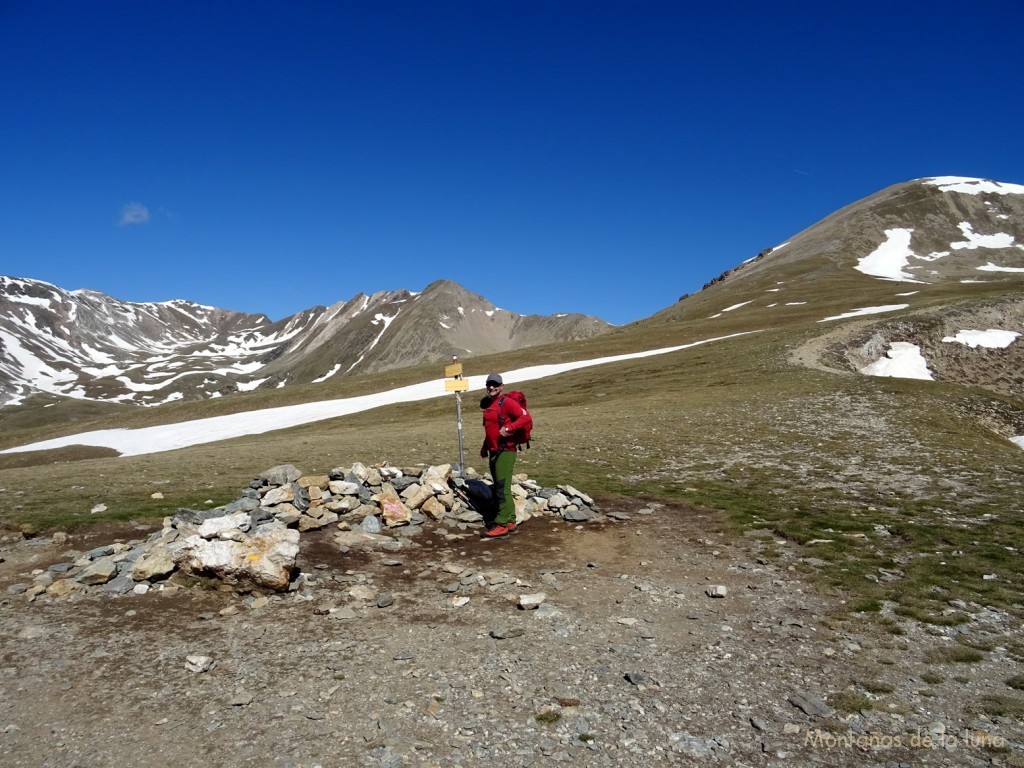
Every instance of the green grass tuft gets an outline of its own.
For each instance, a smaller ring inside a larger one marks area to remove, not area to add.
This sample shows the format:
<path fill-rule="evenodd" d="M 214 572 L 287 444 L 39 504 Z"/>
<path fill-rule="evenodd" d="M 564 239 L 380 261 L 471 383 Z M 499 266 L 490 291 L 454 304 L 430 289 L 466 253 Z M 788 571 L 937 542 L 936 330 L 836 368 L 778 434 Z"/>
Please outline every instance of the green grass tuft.
<path fill-rule="evenodd" d="M 846 690 L 834 695 L 829 699 L 829 703 L 838 711 L 849 714 L 872 709 L 874 705 L 870 698 L 859 692 Z"/>
<path fill-rule="evenodd" d="M 1024 675 L 1016 675 L 1009 678 L 1005 681 L 1006 685 L 1012 688 L 1019 690 L 1024 690 Z"/>
<path fill-rule="evenodd" d="M 962 663 L 978 663 L 984 660 L 984 654 L 978 650 L 959 645 L 937 648 L 927 650 L 924 655 L 924 660 L 929 663 L 947 664 Z"/>

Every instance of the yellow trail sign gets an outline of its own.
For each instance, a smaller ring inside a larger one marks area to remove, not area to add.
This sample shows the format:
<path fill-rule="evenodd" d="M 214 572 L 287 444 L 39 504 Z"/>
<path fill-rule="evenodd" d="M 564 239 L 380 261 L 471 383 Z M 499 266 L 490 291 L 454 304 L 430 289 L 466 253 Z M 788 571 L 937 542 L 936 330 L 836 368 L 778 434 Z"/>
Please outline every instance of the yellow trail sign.
<path fill-rule="evenodd" d="M 446 366 L 445 371 L 446 380 L 445 385 L 445 391 L 455 393 L 458 436 L 459 457 L 458 474 L 462 474 L 465 470 L 465 462 L 463 448 L 463 438 L 461 404 L 461 392 L 469 389 L 469 381 L 462 378 L 463 366 L 459 363 L 457 355 L 452 355 L 452 365 Z"/>

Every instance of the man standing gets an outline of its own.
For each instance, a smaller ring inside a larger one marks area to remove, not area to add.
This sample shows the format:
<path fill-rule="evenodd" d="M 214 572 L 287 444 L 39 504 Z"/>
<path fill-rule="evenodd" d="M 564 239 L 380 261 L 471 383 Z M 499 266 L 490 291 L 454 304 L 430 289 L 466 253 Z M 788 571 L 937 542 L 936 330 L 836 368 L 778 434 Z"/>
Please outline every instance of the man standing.
<path fill-rule="evenodd" d="M 512 397 L 502 395 L 503 381 L 501 375 L 492 372 L 486 379 L 487 394 L 481 401 L 485 437 L 479 456 L 489 459 L 489 468 L 493 483 L 493 490 L 498 508 L 498 513 L 493 525 L 489 526 L 482 535 L 487 538 L 499 538 L 516 531 L 516 510 L 511 488 L 517 452 L 517 446 L 513 436 L 516 430 L 530 420 L 527 410 Z"/>

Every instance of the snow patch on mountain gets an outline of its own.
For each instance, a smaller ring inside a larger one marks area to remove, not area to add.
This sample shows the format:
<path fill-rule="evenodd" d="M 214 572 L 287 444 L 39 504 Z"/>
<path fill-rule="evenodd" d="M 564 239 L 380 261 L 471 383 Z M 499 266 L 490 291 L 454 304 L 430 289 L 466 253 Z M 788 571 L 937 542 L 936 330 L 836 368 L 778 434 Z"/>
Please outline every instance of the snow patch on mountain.
<path fill-rule="evenodd" d="M 386 405 L 445 397 L 445 379 L 436 379 L 369 395 L 271 408 L 146 428 L 100 430 L 62 437 L 0 451 L 6 453 L 51 449 L 71 445 L 109 446 L 126 456 L 154 453 L 248 435 L 254 435 L 360 412 Z M 665 354 L 755 333 L 752 331 L 696 341 L 676 346 L 565 363 L 537 365 L 505 372 L 506 384 L 530 381 L 588 367 Z M 483 390 L 486 374 L 467 377 L 470 390 Z"/>
<path fill-rule="evenodd" d="M 1007 347 L 1021 335 L 1017 332 L 998 329 L 989 329 L 984 331 L 976 330 L 960 330 L 953 336 L 945 336 L 942 341 L 948 343 L 959 343 L 972 348 L 981 347 L 995 349 L 1002 349 Z"/>
<path fill-rule="evenodd" d="M 959 227 L 967 240 L 951 243 L 951 248 L 955 250 L 968 249 L 972 250 L 980 248 L 997 249 L 1015 247 L 1024 249 L 1023 245 L 1016 245 L 1014 236 L 1006 233 L 997 233 L 986 235 L 977 234 L 973 230 L 973 226 L 968 222 L 960 222 Z"/>
<path fill-rule="evenodd" d="M 908 342 L 893 342 L 885 355 L 873 363 L 860 369 L 861 373 L 872 376 L 934 380 L 934 376 L 928 367 L 927 362 L 921 353 L 919 346 Z"/>
<path fill-rule="evenodd" d="M 886 241 L 879 245 L 875 251 L 859 260 L 855 269 L 869 275 L 890 280 L 916 282 L 920 282 L 904 270 L 915 255 L 910 247 L 912 230 L 904 228 L 893 228 L 885 231 Z"/>
<path fill-rule="evenodd" d="M 1024 273 L 1024 268 L 1008 267 L 996 265 L 989 261 L 986 265 L 976 268 L 980 271 L 993 272 L 1020 273 Z"/>
<path fill-rule="evenodd" d="M 966 177 L 948 176 L 925 178 L 922 183 L 937 186 L 944 192 L 954 192 L 962 194 L 976 195 L 984 193 L 1007 194 L 1024 194 L 1024 185 L 1002 183 L 992 180 Z"/>
<path fill-rule="evenodd" d="M 888 305 L 860 308 L 838 315 L 827 317 L 820 320 L 818 322 L 825 322 L 850 318 L 860 317 L 866 315 L 890 312 L 906 309 L 910 304 L 896 304 L 894 305 Z"/>

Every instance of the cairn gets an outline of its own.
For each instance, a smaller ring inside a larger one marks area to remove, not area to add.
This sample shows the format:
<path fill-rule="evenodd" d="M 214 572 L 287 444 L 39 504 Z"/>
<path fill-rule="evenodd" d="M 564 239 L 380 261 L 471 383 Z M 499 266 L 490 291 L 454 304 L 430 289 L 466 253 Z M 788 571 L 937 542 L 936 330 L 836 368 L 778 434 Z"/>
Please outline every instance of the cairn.
<path fill-rule="evenodd" d="M 240 592 L 280 592 L 294 587 L 300 574 L 296 565 L 301 534 L 334 527 L 334 542 L 343 554 L 361 549 L 398 550 L 415 545 L 414 538 L 428 530 L 448 542 L 478 536 L 485 521 L 465 492 L 467 480 L 478 478 L 471 468 L 462 476 L 454 474 L 451 464 L 423 467 L 369 466 L 357 462 L 348 468 L 335 468 L 325 475 L 305 475 L 292 465 L 279 465 L 256 476 L 236 501 L 207 510 L 181 508 L 147 539 L 98 547 L 36 574 L 33 584 L 15 585 L 31 601 L 43 595 L 54 599 L 97 592 L 110 595 L 141 594 L 175 585 L 174 576 L 219 580 Z M 585 522 L 601 517 L 591 497 L 567 484 L 546 489 L 522 473 L 513 477 L 513 493 L 518 524 L 535 518 L 556 516 L 568 522 Z"/>

